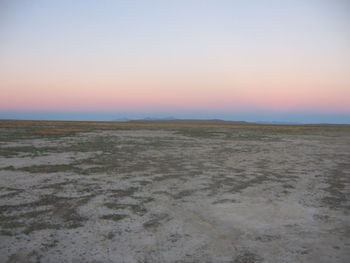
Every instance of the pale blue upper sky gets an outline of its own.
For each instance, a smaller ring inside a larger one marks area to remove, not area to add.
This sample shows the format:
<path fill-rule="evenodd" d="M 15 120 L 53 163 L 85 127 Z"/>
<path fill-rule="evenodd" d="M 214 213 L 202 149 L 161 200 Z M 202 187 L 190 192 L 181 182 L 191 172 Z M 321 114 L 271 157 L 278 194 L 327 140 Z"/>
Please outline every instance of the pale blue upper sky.
<path fill-rule="evenodd" d="M 1 95 L 0 118 L 51 119 L 115 119 L 109 116 L 123 117 L 168 116 L 195 118 L 217 118 L 247 120 L 267 120 L 313 122 L 335 122 L 350 123 L 350 106 L 347 102 L 350 90 L 350 0 L 248 0 L 244 1 L 212 0 L 164 0 L 86 1 L 2 0 L 0 4 L 0 85 Z M 112 108 L 117 103 L 124 106 Z M 238 107 L 231 107 L 230 101 Z"/>

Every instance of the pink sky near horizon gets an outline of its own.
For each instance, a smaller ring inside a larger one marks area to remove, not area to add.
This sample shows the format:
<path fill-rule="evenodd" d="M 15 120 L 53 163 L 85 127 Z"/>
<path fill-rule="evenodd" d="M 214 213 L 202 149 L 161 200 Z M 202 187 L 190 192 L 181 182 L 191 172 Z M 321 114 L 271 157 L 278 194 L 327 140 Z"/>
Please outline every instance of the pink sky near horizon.
<path fill-rule="evenodd" d="M 214 87 L 210 85 L 192 83 L 188 86 L 174 83 L 166 85 L 147 84 L 139 85 L 124 83 L 120 85 L 107 84 L 82 86 L 58 83 L 51 85 L 35 83 L 33 88 L 22 89 L 12 84 L 6 89 L 2 89 L 0 110 L 59 111 L 114 111 L 127 110 L 131 111 L 154 110 L 160 111 L 169 109 L 174 110 L 211 110 L 215 111 L 256 110 L 263 110 L 293 112 L 303 111 L 312 112 L 322 112 L 346 114 L 350 113 L 350 106 L 349 102 L 350 92 L 345 88 L 336 92 L 326 84 L 310 85 L 303 89 L 303 86 L 293 87 L 293 83 L 283 83 L 265 84 L 260 81 L 258 88 L 250 83 L 222 84 Z M 321 91 L 322 86 L 326 87 Z"/>

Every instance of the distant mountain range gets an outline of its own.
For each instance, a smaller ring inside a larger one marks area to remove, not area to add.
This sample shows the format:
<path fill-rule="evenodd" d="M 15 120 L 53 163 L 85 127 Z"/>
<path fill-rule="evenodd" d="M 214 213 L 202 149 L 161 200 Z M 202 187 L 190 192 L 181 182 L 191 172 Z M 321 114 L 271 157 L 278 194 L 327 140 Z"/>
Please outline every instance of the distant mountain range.
<path fill-rule="evenodd" d="M 218 119 L 186 119 L 166 118 L 144 118 L 146 119 L 136 120 L 130 120 L 130 122 L 157 122 L 176 123 L 199 123 L 226 124 L 246 124 L 249 122 L 241 121 L 229 121 Z"/>
<path fill-rule="evenodd" d="M 249 123 L 253 124 L 253 122 L 239 121 L 232 121 L 217 119 L 180 119 L 173 117 L 165 117 L 159 118 L 148 117 L 140 119 L 135 119 L 121 118 L 113 120 L 113 121 L 118 122 L 156 122 L 177 123 L 202 123 L 221 124 L 249 124 Z"/>

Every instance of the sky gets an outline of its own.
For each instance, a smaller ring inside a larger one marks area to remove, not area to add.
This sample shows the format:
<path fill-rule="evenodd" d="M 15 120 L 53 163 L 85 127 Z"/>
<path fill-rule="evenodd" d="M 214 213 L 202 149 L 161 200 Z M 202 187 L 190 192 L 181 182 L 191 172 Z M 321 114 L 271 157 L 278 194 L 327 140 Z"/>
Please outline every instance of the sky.
<path fill-rule="evenodd" d="M 0 119 L 104 120 L 124 118 L 165 117 L 208 119 L 215 118 L 230 120 L 324 123 L 350 123 L 350 1 L 346 0 L 177 0 L 126 0 L 122 1 L 58 0 L 0 0 Z"/>

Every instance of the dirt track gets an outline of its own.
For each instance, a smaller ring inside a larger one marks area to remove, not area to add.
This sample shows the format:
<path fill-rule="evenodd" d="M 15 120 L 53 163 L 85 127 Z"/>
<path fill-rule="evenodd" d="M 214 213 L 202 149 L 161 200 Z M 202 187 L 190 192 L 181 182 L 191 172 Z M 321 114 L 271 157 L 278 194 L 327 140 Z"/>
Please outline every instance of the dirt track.
<path fill-rule="evenodd" d="M 171 124 L 129 124 L 26 122 L 0 121 L 0 262 L 252 262 L 350 262 L 350 196 L 350 127 L 316 127 L 294 126 Z"/>

